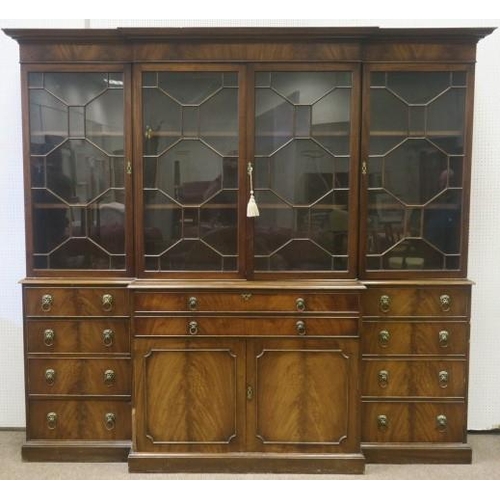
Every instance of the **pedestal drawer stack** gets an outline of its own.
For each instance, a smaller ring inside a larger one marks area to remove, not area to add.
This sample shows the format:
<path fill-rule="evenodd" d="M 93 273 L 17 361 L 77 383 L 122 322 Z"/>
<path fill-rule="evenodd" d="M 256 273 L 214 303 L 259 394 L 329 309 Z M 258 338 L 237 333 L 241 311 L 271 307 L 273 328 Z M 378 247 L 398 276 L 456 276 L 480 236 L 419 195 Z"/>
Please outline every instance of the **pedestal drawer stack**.
<path fill-rule="evenodd" d="M 381 462 L 445 462 L 468 463 L 471 459 L 470 449 L 466 444 L 468 348 L 469 332 L 470 282 L 441 283 L 433 285 L 415 283 L 409 284 L 369 284 L 364 299 L 362 338 L 362 448 L 368 461 Z"/>
<path fill-rule="evenodd" d="M 91 286 L 33 282 L 26 281 L 23 286 L 24 297 L 27 401 L 27 441 L 23 449 L 23 458 L 30 460 L 125 460 L 130 446 L 131 428 L 130 407 L 131 389 L 129 323 L 128 312 L 128 290 L 122 286 Z"/>

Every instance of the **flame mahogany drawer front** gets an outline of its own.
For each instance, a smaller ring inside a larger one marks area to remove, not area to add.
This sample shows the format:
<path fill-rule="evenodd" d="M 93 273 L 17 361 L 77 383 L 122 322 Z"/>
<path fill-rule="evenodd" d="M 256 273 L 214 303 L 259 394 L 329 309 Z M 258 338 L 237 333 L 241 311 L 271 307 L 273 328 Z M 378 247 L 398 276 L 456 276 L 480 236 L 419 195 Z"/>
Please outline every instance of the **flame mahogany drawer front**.
<path fill-rule="evenodd" d="M 30 395 L 38 394 L 43 395 L 55 394 L 64 395 L 116 395 L 131 396 L 131 374 L 130 361 L 126 359 L 71 359 L 58 357 L 50 359 L 40 358 L 34 358 L 28 359 L 28 389 Z"/>
<path fill-rule="evenodd" d="M 150 335 L 159 336 L 165 335 L 186 336 L 208 335 L 219 336 L 292 336 L 296 337 L 319 336 L 358 336 L 359 328 L 358 318 L 337 318 L 301 316 L 287 317 L 242 317 L 228 316 L 222 317 L 208 316 L 198 316 L 157 317 L 135 317 L 134 330 L 136 336 L 146 336 Z"/>
<path fill-rule="evenodd" d="M 363 364 L 362 395 L 367 397 L 465 397 L 466 387 L 466 363 L 462 360 L 412 360 L 403 361 L 385 360 L 365 360 Z"/>
<path fill-rule="evenodd" d="M 179 312 L 183 311 L 196 312 L 264 312 L 268 311 L 293 313 L 324 312 L 359 312 L 359 302 L 357 293 L 284 293 L 274 292 L 270 293 L 256 292 L 230 292 L 226 293 L 202 292 L 192 291 L 194 292 L 134 292 L 134 310 L 138 312 Z"/>
<path fill-rule="evenodd" d="M 412 286 L 402 287 L 369 287 L 364 295 L 363 304 L 363 315 L 380 317 L 405 316 L 418 316 L 469 317 L 470 287 L 420 287 Z"/>
<path fill-rule="evenodd" d="M 364 355 L 388 356 L 393 355 L 437 355 L 442 356 L 453 355 L 466 356 L 468 348 L 469 324 L 457 322 L 389 322 L 377 322 L 363 322 L 362 345 L 362 351 Z"/>
<path fill-rule="evenodd" d="M 122 288 L 103 287 L 95 288 L 84 288 L 30 287 L 25 289 L 25 310 L 27 316 L 128 316 L 128 307 L 127 290 Z"/>
<path fill-rule="evenodd" d="M 44 354 L 49 353 L 59 354 L 68 353 L 89 353 L 112 354 L 130 353 L 130 342 L 128 330 L 128 320 L 116 319 L 109 319 L 67 320 L 52 319 L 48 320 L 26 320 L 27 352 Z"/>
<path fill-rule="evenodd" d="M 384 442 L 388 443 L 401 442 L 423 442 L 427 443 L 448 442 L 461 442 L 465 434 L 466 418 L 465 402 L 412 402 L 408 403 L 396 402 L 364 402 L 362 406 L 363 421 L 362 426 L 362 442 Z"/>
<path fill-rule="evenodd" d="M 27 432 L 30 439 L 109 440 L 129 440 L 131 436 L 131 403 L 124 401 L 80 400 L 29 400 L 29 418 Z"/>

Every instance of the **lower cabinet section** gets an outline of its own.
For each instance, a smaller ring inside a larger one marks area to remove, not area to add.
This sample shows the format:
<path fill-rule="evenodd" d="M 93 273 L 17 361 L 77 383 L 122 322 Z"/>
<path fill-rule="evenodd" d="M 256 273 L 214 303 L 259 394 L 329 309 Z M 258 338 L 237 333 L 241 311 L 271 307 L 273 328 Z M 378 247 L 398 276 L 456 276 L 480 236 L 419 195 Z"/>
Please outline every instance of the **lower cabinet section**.
<path fill-rule="evenodd" d="M 325 340 L 225 339 L 135 339 L 134 353 L 136 434 L 129 460 L 130 471 L 176 469 L 205 471 L 207 456 L 214 456 L 214 464 L 235 470 L 240 469 L 285 471 L 302 470 L 321 472 L 362 472 L 365 464 L 359 449 L 359 417 L 357 411 L 357 387 L 358 343 L 356 339 Z M 230 467 L 223 461 L 233 462 Z"/>

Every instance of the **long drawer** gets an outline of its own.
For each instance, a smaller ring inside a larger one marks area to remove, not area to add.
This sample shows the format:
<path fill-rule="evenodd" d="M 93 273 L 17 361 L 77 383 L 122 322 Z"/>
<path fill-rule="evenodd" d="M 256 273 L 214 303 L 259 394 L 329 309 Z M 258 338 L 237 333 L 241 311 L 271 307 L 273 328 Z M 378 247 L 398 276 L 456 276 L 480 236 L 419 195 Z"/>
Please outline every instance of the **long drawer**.
<path fill-rule="evenodd" d="M 130 360 L 113 358 L 105 359 L 78 359 L 57 357 L 59 358 L 28 358 L 28 390 L 30 395 L 116 395 L 131 396 L 131 375 Z"/>
<path fill-rule="evenodd" d="M 26 320 L 27 352 L 44 354 L 51 353 L 57 354 L 68 353 L 86 353 L 119 354 L 130 352 L 130 340 L 128 330 L 128 320 L 111 319 L 95 319 L 63 320 L 59 319 L 41 320 Z"/>
<path fill-rule="evenodd" d="M 382 402 L 362 402 L 362 442 L 423 442 L 427 443 L 446 442 L 459 442 L 465 439 L 466 425 L 466 407 L 464 402 Z"/>
<path fill-rule="evenodd" d="M 131 438 L 131 402 L 112 400 L 108 401 L 98 400 L 45 400 L 32 400 L 28 401 L 29 409 L 29 420 L 27 424 L 27 439 L 104 440 L 127 440 Z"/>
<path fill-rule="evenodd" d="M 202 292 L 194 291 L 189 293 L 157 292 L 134 292 L 134 311 L 139 312 L 183 312 L 187 311 L 194 312 L 262 312 L 268 311 L 275 312 L 350 312 L 359 311 L 358 293 L 282 293 L 278 290 L 269 293 L 259 292 Z"/>
<path fill-rule="evenodd" d="M 39 317 L 48 316 L 128 316 L 128 294 L 126 289 L 109 287 L 84 288 L 58 287 L 26 287 L 24 291 L 25 295 L 25 309 L 26 315 Z"/>
<path fill-rule="evenodd" d="M 323 336 L 359 336 L 359 324 L 358 319 L 352 318 L 297 316 L 291 317 L 251 317 L 215 316 L 135 317 L 134 322 L 134 335 L 139 336 L 151 335 L 158 336 L 165 335 L 188 336 L 204 335 L 223 336 Z"/>
<path fill-rule="evenodd" d="M 396 322 L 384 321 L 369 322 L 365 321 L 363 325 L 362 340 L 362 351 L 364 355 L 380 355 L 384 356 L 397 355 L 437 355 L 441 356 L 454 355 L 466 355 L 468 351 L 468 341 L 469 327 L 468 323 L 435 321 L 429 322 Z"/>
<path fill-rule="evenodd" d="M 463 398 L 466 394 L 466 364 L 464 360 L 395 360 L 381 359 L 373 360 L 363 361 L 362 397 L 458 397 Z"/>

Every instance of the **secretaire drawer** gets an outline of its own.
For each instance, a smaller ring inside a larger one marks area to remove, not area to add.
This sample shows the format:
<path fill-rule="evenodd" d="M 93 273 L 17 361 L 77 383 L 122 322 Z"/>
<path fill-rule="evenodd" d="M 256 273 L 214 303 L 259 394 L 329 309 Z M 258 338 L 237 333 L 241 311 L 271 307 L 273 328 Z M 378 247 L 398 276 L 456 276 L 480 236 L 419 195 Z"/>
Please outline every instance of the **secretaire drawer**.
<path fill-rule="evenodd" d="M 466 407 L 464 402 L 414 402 L 410 403 L 392 402 L 364 402 L 362 406 L 362 434 L 361 441 L 366 442 L 423 442 L 427 443 L 438 442 L 461 442 L 465 437 L 466 415 Z"/>
<path fill-rule="evenodd" d="M 31 395 L 37 394 L 42 395 L 56 394 L 79 395 L 131 395 L 131 376 L 130 361 L 126 359 L 82 359 L 60 358 L 55 359 L 31 358 L 28 362 L 28 390 Z"/>
<path fill-rule="evenodd" d="M 128 329 L 128 320 L 116 319 L 98 319 L 64 320 L 53 318 L 46 320 L 26 320 L 27 348 L 29 353 L 111 353 L 115 354 L 122 353 L 130 353 L 130 341 Z"/>
<path fill-rule="evenodd" d="M 368 316 L 451 316 L 467 317 L 469 313 L 470 287 L 435 287 L 396 286 L 392 287 L 370 287 L 363 296 L 363 315 Z"/>
<path fill-rule="evenodd" d="M 232 312 L 236 311 L 249 312 L 253 311 L 292 312 L 354 312 L 359 311 L 359 304 L 358 295 L 353 293 L 263 293 L 257 292 L 225 293 L 195 292 L 190 293 L 158 292 L 134 292 L 134 310 L 138 312 L 177 312 L 181 311 L 202 312 Z"/>
<path fill-rule="evenodd" d="M 358 336 L 359 323 L 357 318 L 327 318 L 323 317 L 317 318 L 308 316 L 282 317 L 261 317 L 209 316 L 176 316 L 174 317 L 136 317 L 134 323 L 134 335 L 140 336 L 145 335 L 180 335 L 184 336 L 209 335 L 219 336 L 223 335 L 230 336 L 257 336 L 261 335 L 272 336 Z"/>
<path fill-rule="evenodd" d="M 465 397 L 466 381 L 466 361 L 458 360 L 366 360 L 362 361 L 362 396 L 367 397 Z"/>
<path fill-rule="evenodd" d="M 362 325 L 362 355 L 443 355 L 466 355 L 468 351 L 468 335 L 469 327 L 468 323 L 431 321 L 425 322 L 403 322 L 379 321 L 371 322 L 365 321 Z"/>
<path fill-rule="evenodd" d="M 83 400 L 47 400 L 32 400 L 28 401 L 29 409 L 29 419 L 27 423 L 27 435 L 29 439 L 58 439 L 77 440 L 81 439 L 94 440 L 127 440 L 131 438 L 131 405 L 129 401 Z"/>
<path fill-rule="evenodd" d="M 101 287 L 97 288 L 29 287 L 24 289 L 25 310 L 27 316 L 128 316 L 128 290 L 121 288 Z"/>

